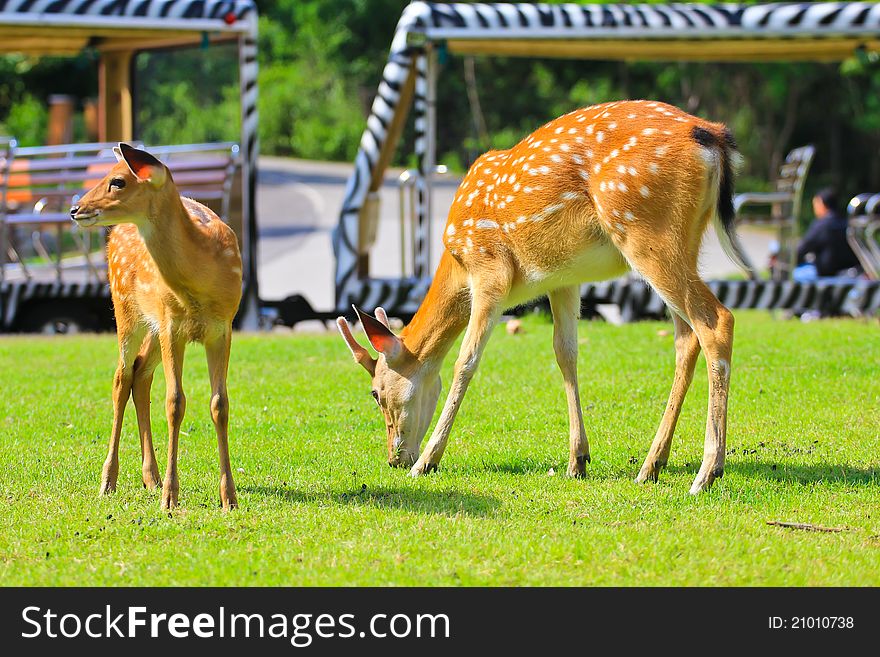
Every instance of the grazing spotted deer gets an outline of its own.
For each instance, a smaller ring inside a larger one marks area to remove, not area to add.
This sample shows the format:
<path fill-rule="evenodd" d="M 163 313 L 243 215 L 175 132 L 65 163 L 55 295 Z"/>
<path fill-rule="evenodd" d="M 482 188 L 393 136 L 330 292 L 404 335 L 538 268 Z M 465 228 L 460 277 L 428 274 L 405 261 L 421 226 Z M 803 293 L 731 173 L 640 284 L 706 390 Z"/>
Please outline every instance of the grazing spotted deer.
<path fill-rule="evenodd" d="M 701 347 L 707 356 L 710 387 L 704 458 L 690 493 L 702 491 L 723 474 L 727 405 L 734 321 L 697 274 L 698 252 L 708 221 L 715 218 L 726 254 L 741 267 L 751 271 L 734 231 L 732 202 L 733 168 L 737 155 L 733 138 L 723 125 L 707 122 L 660 102 L 622 101 L 580 109 L 549 122 L 509 150 L 489 152 L 476 159 L 457 191 L 444 231 L 445 249 L 428 293 L 412 321 L 397 338 L 390 330 L 384 310 L 376 308 L 376 318 L 357 311 L 369 341 L 380 355 L 375 359 L 355 341 L 343 317 L 336 322 L 355 358 L 372 376 L 373 394 L 385 417 L 390 465 L 411 467 L 412 477 L 437 469 L 457 412 L 493 328 L 503 310 L 547 293 L 554 319 L 554 348 L 565 386 L 570 424 L 569 476 L 583 477 L 590 454 L 580 404 L 576 365 L 580 283 L 616 277 L 630 268 L 646 279 L 670 307 L 675 327 L 676 366 L 673 385 L 663 418 L 637 481 L 655 480 L 667 461 L 675 426 Z M 466 331 L 455 365 L 453 381 L 439 420 L 421 456 L 415 460 L 439 398 L 441 362 L 462 330 Z"/>
<path fill-rule="evenodd" d="M 176 507 L 179 489 L 177 466 L 178 438 L 186 404 L 181 378 L 186 343 L 197 340 L 205 345 L 212 392 L 210 408 L 218 439 L 220 463 L 220 497 L 224 510 L 238 505 L 228 451 L 228 401 L 226 384 L 233 320 L 241 297 L 242 267 L 237 239 L 233 231 L 207 207 L 179 195 L 169 170 L 149 153 L 121 143 L 115 151 L 118 161 L 108 175 L 70 210 L 71 218 L 81 227 L 114 225 L 107 242 L 108 273 L 118 333 L 119 359 L 113 383 L 114 420 L 99 493 L 113 493 L 117 483 L 119 442 L 125 407 L 130 395 L 133 399 L 141 441 L 143 486 L 151 490 L 160 484 L 150 426 L 150 391 L 155 367 L 161 357 L 166 381 L 166 409 L 169 437 L 166 474 L 162 486 L 162 509 Z"/>

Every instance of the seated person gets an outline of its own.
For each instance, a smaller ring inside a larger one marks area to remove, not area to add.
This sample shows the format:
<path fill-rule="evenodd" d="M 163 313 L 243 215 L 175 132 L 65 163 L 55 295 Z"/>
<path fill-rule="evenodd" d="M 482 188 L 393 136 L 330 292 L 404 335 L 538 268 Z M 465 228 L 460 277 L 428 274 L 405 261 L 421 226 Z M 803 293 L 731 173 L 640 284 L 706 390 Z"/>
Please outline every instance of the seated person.
<path fill-rule="evenodd" d="M 797 254 L 798 267 L 794 270 L 793 279 L 800 281 L 806 281 L 821 277 L 836 276 L 850 268 L 859 268 L 859 262 L 847 240 L 848 219 L 840 210 L 836 191 L 831 188 L 826 188 L 817 193 L 813 198 L 812 202 L 816 219 L 803 237 L 798 247 Z"/>

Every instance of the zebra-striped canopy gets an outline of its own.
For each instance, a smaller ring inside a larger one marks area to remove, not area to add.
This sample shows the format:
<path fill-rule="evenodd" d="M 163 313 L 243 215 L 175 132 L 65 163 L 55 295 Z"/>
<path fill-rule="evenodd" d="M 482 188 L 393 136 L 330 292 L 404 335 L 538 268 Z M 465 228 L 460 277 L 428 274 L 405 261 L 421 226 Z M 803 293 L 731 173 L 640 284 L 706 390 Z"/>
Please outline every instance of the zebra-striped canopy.
<path fill-rule="evenodd" d="M 880 4 L 860 2 L 807 2 L 758 5 L 716 4 L 622 4 L 618 5 L 464 4 L 415 3 L 406 9 L 398 26 L 395 41 L 401 47 L 404 42 L 443 41 L 452 52 L 479 54 L 636 60 L 641 59 L 738 61 L 751 60 L 839 60 L 850 56 L 856 46 L 880 50 Z"/>
<path fill-rule="evenodd" d="M 109 49 L 135 49 L 197 42 L 205 35 L 213 39 L 236 37 L 242 34 L 256 35 L 257 13 L 253 0 L 0 0 L 0 52 L 65 55 L 77 53 L 87 46 Z"/>

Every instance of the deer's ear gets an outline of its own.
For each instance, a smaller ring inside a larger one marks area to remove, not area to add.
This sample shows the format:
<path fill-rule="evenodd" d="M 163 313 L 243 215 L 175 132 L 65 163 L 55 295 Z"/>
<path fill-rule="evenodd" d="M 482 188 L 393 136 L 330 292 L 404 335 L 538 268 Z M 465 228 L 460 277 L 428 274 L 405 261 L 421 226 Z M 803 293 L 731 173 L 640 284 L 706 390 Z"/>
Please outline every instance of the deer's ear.
<path fill-rule="evenodd" d="M 387 360 L 392 360 L 398 356 L 402 350 L 402 344 L 398 337 L 394 335 L 388 327 L 375 318 L 355 307 L 354 309 L 373 348 L 378 352 L 384 354 Z"/>
<path fill-rule="evenodd" d="M 150 183 L 156 186 L 160 186 L 165 183 L 166 175 L 166 169 L 164 165 L 152 155 L 142 150 L 135 148 L 123 142 L 119 144 L 118 149 L 122 159 L 137 178 L 141 181 Z"/>
<path fill-rule="evenodd" d="M 113 153 L 116 158 L 117 162 L 123 161 L 123 157 L 121 149 L 117 146 L 116 146 L 111 149 Z"/>

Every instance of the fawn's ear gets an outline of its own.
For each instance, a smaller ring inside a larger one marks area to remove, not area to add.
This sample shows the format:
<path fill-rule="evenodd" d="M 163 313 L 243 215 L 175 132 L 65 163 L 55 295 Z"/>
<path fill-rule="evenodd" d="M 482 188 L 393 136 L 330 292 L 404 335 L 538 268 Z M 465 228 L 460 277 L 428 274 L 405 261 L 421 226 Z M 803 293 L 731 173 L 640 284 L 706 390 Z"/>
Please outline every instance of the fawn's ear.
<path fill-rule="evenodd" d="M 153 185 L 158 187 L 165 183 L 166 176 L 166 169 L 164 165 L 152 155 L 143 150 L 137 149 L 121 141 L 118 147 L 119 153 L 122 159 L 139 181 L 148 182 Z"/>
<path fill-rule="evenodd" d="M 386 360 L 392 360 L 402 352 L 402 344 L 398 337 L 394 335 L 387 326 L 375 318 L 355 307 L 353 307 L 373 348 L 386 356 Z"/>

